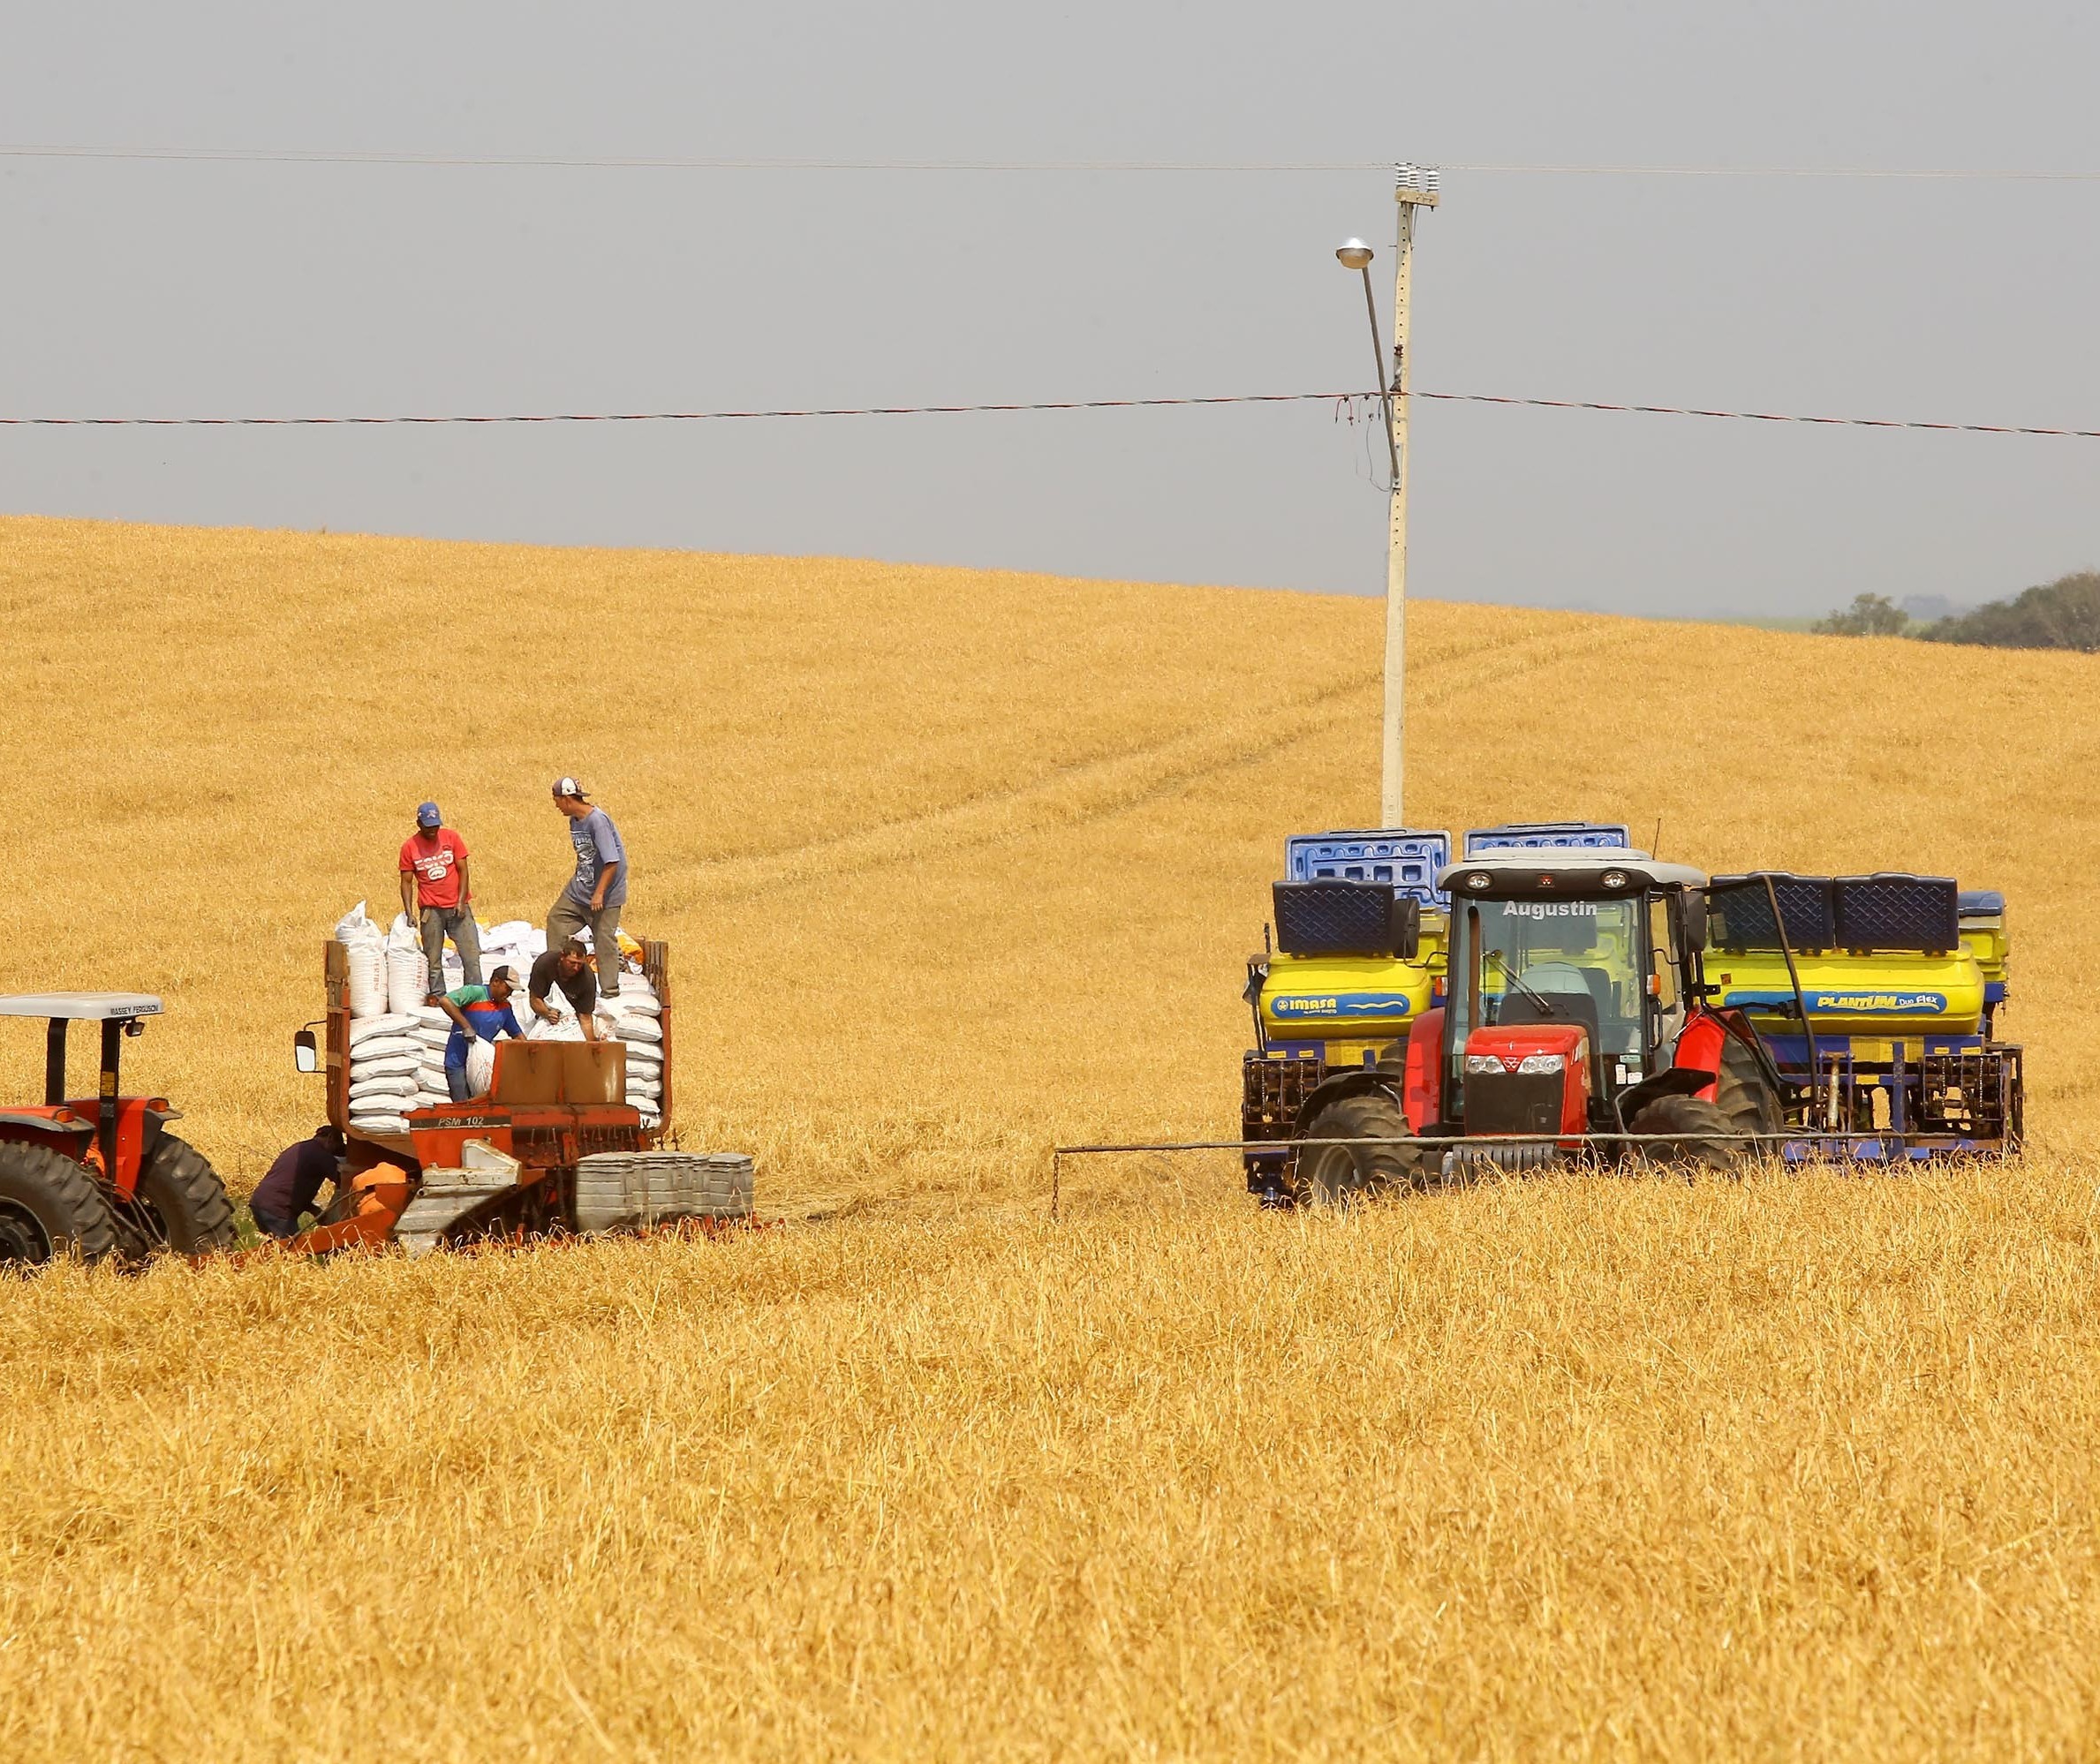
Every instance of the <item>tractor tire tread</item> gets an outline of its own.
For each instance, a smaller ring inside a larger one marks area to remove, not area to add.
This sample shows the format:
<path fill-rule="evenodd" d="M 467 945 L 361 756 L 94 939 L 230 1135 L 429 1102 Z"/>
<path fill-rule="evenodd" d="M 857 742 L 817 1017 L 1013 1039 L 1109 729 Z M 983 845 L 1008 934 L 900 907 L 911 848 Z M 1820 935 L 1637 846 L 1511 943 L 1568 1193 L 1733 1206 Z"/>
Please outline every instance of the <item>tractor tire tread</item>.
<path fill-rule="evenodd" d="M 132 1224 L 125 1231 L 126 1253 L 141 1255 L 163 1248 L 187 1255 L 232 1248 L 238 1234 L 231 1198 L 210 1163 L 187 1142 L 163 1130 L 141 1167 L 136 1192 L 139 1198 L 149 1203 L 166 1228 L 163 1240 Z"/>
<path fill-rule="evenodd" d="M 1418 1146 L 1398 1145 L 1309 1147 L 1293 1157 L 1288 1191 L 1295 1205 L 1316 1207 L 1344 1205 L 1375 1194 L 1400 1190 L 1419 1190 L 1431 1186 L 1428 1165 Z M 1304 1136 L 1312 1139 L 1384 1139 L 1403 1137 L 1413 1132 L 1398 1104 L 1383 1092 L 1346 1097 L 1327 1104 L 1308 1124 Z"/>
<path fill-rule="evenodd" d="M 1641 1109 L 1627 1125 L 1632 1134 L 1672 1135 L 1667 1141 L 1642 1142 L 1637 1148 L 1643 1159 L 1652 1163 L 1728 1173 L 1737 1171 L 1743 1160 L 1743 1147 L 1728 1137 L 1739 1130 L 1719 1104 L 1695 1097 L 1680 1095 L 1659 1097 Z"/>
<path fill-rule="evenodd" d="M 1736 1133 L 1770 1134 L 1779 1131 L 1783 1125 L 1782 1109 L 1754 1054 L 1731 1036 L 1724 1041 L 1716 1087 L 1715 1104 Z"/>
<path fill-rule="evenodd" d="M 104 1192 L 87 1169 L 77 1161 L 49 1147 L 19 1142 L 0 1142 L 0 1200 L 13 1201 L 34 1213 L 49 1241 L 52 1260 L 76 1253 L 83 1262 L 99 1262 L 114 1255 L 119 1247 L 117 1224 Z"/>

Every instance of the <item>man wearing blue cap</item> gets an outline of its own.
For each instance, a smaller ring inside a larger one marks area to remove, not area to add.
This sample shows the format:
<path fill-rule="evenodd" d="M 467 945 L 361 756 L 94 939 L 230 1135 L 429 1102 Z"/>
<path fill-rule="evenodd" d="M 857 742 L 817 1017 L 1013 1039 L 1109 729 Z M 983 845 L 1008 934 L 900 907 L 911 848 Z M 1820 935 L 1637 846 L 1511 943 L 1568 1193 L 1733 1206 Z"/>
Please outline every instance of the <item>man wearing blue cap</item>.
<path fill-rule="evenodd" d="M 444 826 L 437 803 L 425 801 L 417 810 L 417 831 L 402 847 L 399 859 L 403 911 L 413 922 L 419 922 L 422 942 L 429 969 L 429 996 L 443 994 L 442 951 L 448 935 L 459 954 L 465 984 L 477 987 L 482 983 L 477 925 L 472 911 L 467 848 L 456 832 Z"/>

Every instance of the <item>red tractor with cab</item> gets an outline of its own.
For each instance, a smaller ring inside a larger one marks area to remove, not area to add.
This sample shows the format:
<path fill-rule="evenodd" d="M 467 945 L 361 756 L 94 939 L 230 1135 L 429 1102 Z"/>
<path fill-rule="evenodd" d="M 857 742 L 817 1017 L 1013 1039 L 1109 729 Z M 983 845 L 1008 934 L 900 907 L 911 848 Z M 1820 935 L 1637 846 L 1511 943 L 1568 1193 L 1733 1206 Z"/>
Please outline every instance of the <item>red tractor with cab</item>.
<path fill-rule="evenodd" d="M 42 1106 L 0 1106 L 0 1264 L 34 1266 L 62 1258 L 140 1260 L 159 1248 L 193 1255 L 232 1246 L 236 1234 L 233 1209 L 222 1182 L 204 1157 L 167 1128 L 181 1116 L 162 1097 L 123 1097 L 118 1083 L 122 1041 L 143 1034 L 145 1018 L 162 1012 L 159 997 L 135 993 L 51 992 L 0 997 L 0 1017 L 37 1017 L 47 1021 L 45 1097 Z M 93 1095 L 69 1097 L 66 1071 L 67 1029 L 73 1021 L 100 1023 L 100 1081 Z"/>
<path fill-rule="evenodd" d="M 1564 821 L 1473 829 L 1454 863 L 1447 833 L 1402 829 L 1300 835 L 1287 845 L 1288 878 L 1274 886 L 1276 941 L 1248 965 L 1257 1044 L 1243 1059 L 1243 1149 L 1249 1188 L 1269 1205 L 1328 1204 L 1382 1188 L 1427 1188 L 1489 1172 L 1634 1162 L 1732 1171 L 1754 1157 L 1890 1165 L 2018 1155 L 2024 1137 L 2023 1051 L 1997 1038 L 2008 962 L 2004 897 L 1994 890 L 1960 890 L 1953 878 L 1891 871 L 1835 878 L 1765 870 L 1719 877 L 1632 848 L 1625 825 Z"/>

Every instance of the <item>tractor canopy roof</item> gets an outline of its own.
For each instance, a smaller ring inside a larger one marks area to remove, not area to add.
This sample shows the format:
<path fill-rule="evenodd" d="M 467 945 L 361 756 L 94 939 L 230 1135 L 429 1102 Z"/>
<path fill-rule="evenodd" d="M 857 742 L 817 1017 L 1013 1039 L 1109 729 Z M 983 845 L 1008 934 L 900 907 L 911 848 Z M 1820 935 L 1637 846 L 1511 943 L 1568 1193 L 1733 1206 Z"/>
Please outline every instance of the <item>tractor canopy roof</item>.
<path fill-rule="evenodd" d="M 0 996 L 0 1016 L 96 1021 L 134 1018 L 161 1014 L 162 1007 L 160 997 L 139 993 L 53 991 L 49 992 Z"/>
<path fill-rule="evenodd" d="M 1691 866 L 1662 861 L 1634 849 L 1513 847 L 1477 848 L 1462 862 L 1440 870 L 1437 886 L 1456 896 L 1469 897 L 1562 893 L 1588 898 L 1628 895 L 1652 889 L 1703 888 L 1709 880 L 1706 873 Z"/>

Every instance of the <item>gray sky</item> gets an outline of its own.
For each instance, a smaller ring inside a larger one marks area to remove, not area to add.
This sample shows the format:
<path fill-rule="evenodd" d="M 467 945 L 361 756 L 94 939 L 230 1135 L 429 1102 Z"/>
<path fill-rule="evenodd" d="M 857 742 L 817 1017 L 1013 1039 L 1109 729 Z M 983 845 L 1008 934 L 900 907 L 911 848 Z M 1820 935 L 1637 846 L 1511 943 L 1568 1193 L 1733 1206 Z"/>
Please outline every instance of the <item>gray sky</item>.
<path fill-rule="evenodd" d="M 1361 293 L 1329 253 L 1349 232 L 1390 245 L 1390 176 L 741 172 L 147 162 L 0 158 L 0 415 L 455 412 L 944 402 L 1326 389 L 1369 380 Z M 1327 161 L 2100 169 L 2090 91 L 2100 22 L 2091 5 L 1900 4 L 1107 4 L 720 5 L 371 0 L 359 8 L 17 2 L 0 70 L 0 134 L 9 142 L 559 155 Z M 155 520 L 896 558 L 1128 577 L 1378 592 L 1385 517 L 1362 431 L 1314 408 L 913 418 L 709 426 L 280 432 L 0 430 L 0 509 Z M 2100 427 L 2100 184 L 1526 177 L 1452 172 L 1418 246 L 1415 381 L 1422 388 Z M 2096 561 L 2100 441 L 1947 437 L 1425 404 L 1416 415 L 1412 589 L 1422 595 L 1672 613 L 1818 611 L 1862 590 L 1983 599 Z"/>

